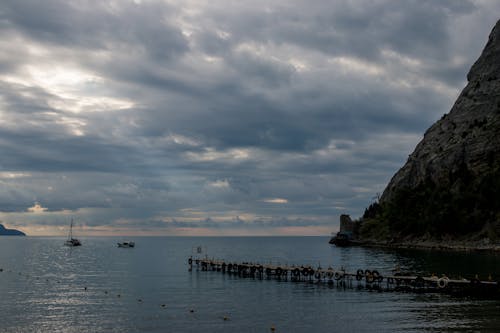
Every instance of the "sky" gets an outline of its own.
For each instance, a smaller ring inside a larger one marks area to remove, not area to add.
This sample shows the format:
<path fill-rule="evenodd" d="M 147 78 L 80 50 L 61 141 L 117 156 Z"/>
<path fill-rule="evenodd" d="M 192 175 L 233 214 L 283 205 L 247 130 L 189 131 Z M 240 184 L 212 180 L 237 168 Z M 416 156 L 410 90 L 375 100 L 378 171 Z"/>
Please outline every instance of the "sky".
<path fill-rule="evenodd" d="M 78 235 L 328 235 L 338 228 L 340 213 L 359 218 L 366 207 L 376 199 L 419 142 L 427 128 L 449 110 L 466 82 L 466 73 L 482 51 L 492 27 L 500 17 L 500 1 L 346 1 L 145 1 L 1 0 L 0 9 L 0 220 L 8 227 L 18 228 L 32 235 L 65 235 L 73 217 Z"/>

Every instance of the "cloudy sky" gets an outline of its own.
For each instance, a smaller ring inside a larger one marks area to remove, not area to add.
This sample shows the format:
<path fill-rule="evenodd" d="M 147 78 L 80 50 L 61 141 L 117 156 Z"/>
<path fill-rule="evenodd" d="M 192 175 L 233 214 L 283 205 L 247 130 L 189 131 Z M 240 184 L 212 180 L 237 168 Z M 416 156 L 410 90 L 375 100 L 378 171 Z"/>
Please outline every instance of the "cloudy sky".
<path fill-rule="evenodd" d="M 327 235 L 338 226 L 339 214 L 346 213 L 358 218 L 402 165 L 429 126 L 449 110 L 466 82 L 466 73 L 480 53 L 494 24 L 500 17 L 500 1 L 257 1 L 111 1 L 1 0 L 0 9 L 0 219 L 6 226 L 19 228 L 32 235 L 65 235 L 70 219 L 74 218 L 80 234 L 95 235 Z"/>

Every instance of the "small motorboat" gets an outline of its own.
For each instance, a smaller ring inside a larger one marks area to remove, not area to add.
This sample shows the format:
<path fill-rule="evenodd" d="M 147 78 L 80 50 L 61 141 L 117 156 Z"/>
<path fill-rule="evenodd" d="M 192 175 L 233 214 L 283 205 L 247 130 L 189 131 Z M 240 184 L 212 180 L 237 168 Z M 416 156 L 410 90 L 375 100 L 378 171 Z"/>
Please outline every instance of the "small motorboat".
<path fill-rule="evenodd" d="M 118 247 L 127 248 L 131 248 L 135 246 L 135 243 L 131 241 L 127 242 L 121 242 L 117 243 L 118 245 Z"/>

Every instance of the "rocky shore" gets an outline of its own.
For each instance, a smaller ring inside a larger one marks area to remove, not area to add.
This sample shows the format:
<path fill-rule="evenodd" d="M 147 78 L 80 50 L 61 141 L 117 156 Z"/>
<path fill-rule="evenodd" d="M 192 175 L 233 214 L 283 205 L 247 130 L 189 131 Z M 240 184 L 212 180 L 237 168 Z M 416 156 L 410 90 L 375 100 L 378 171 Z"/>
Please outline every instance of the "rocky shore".
<path fill-rule="evenodd" d="M 500 253 L 500 242 L 492 242 L 487 238 L 479 240 L 455 240 L 453 239 L 438 241 L 430 239 L 421 239 L 410 239 L 395 241 L 391 240 L 387 241 L 383 241 L 375 239 L 364 239 L 362 245 L 368 247 L 392 248 L 397 249 L 414 249 L 427 250 L 450 251 L 481 252 L 485 252 Z"/>

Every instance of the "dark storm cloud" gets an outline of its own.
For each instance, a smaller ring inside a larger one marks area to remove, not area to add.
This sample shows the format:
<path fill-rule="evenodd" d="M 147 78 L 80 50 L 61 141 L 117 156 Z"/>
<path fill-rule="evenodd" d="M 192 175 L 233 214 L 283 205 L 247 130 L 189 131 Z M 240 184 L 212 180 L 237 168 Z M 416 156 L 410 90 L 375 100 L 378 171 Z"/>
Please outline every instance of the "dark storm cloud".
<path fill-rule="evenodd" d="M 341 213 L 359 215 L 403 163 L 428 126 L 448 111 L 465 82 L 466 72 L 480 52 L 497 17 L 498 5 L 480 1 L 330 1 L 225 3 L 138 1 L 100 1 L 80 2 L 50 1 L 3 1 L 0 5 L 0 185 L 0 211 L 21 213 L 39 200 L 56 223 L 68 223 L 56 213 L 68 210 L 85 216 L 85 223 L 91 226 L 154 228 L 265 228 L 323 226 Z"/>
<path fill-rule="evenodd" d="M 147 3 L 139 7 L 132 2 L 115 3 L 99 1 L 79 2 L 70 2 L 54 0 L 42 1 L 7 1 L 2 2 L 0 17 L 4 27 L 27 35 L 32 39 L 39 42 L 46 42 L 56 46 L 71 47 L 86 49 L 111 49 L 116 52 L 129 52 L 139 48 L 155 59 L 165 60 L 183 53 L 188 50 L 187 42 L 178 29 L 169 24 L 167 20 L 175 8 L 170 7 L 166 4 Z"/>
<path fill-rule="evenodd" d="M 351 55 L 369 60 L 381 58 L 381 50 L 388 48 L 404 54 L 441 60 L 448 59 L 451 55 L 444 46 L 449 42 L 449 19 L 457 15 L 464 15 L 472 12 L 476 9 L 473 1 L 386 1 L 364 2 L 337 1 L 326 3 L 322 1 L 307 1 L 277 4 L 267 11 L 263 11 L 261 7 L 253 7 L 242 5 L 240 9 L 245 15 L 227 15 L 228 9 L 224 6 L 209 8 L 211 24 L 216 24 L 231 31 L 231 42 L 258 41 L 264 43 L 284 44 L 289 43 L 305 49 L 315 50 L 330 55 Z M 205 51 L 215 54 L 220 54 L 229 49 L 228 43 L 214 37 L 204 35 L 200 45 L 205 46 Z M 203 43 L 207 39 L 212 43 Z M 213 44 L 219 46 L 214 49 Z"/>

